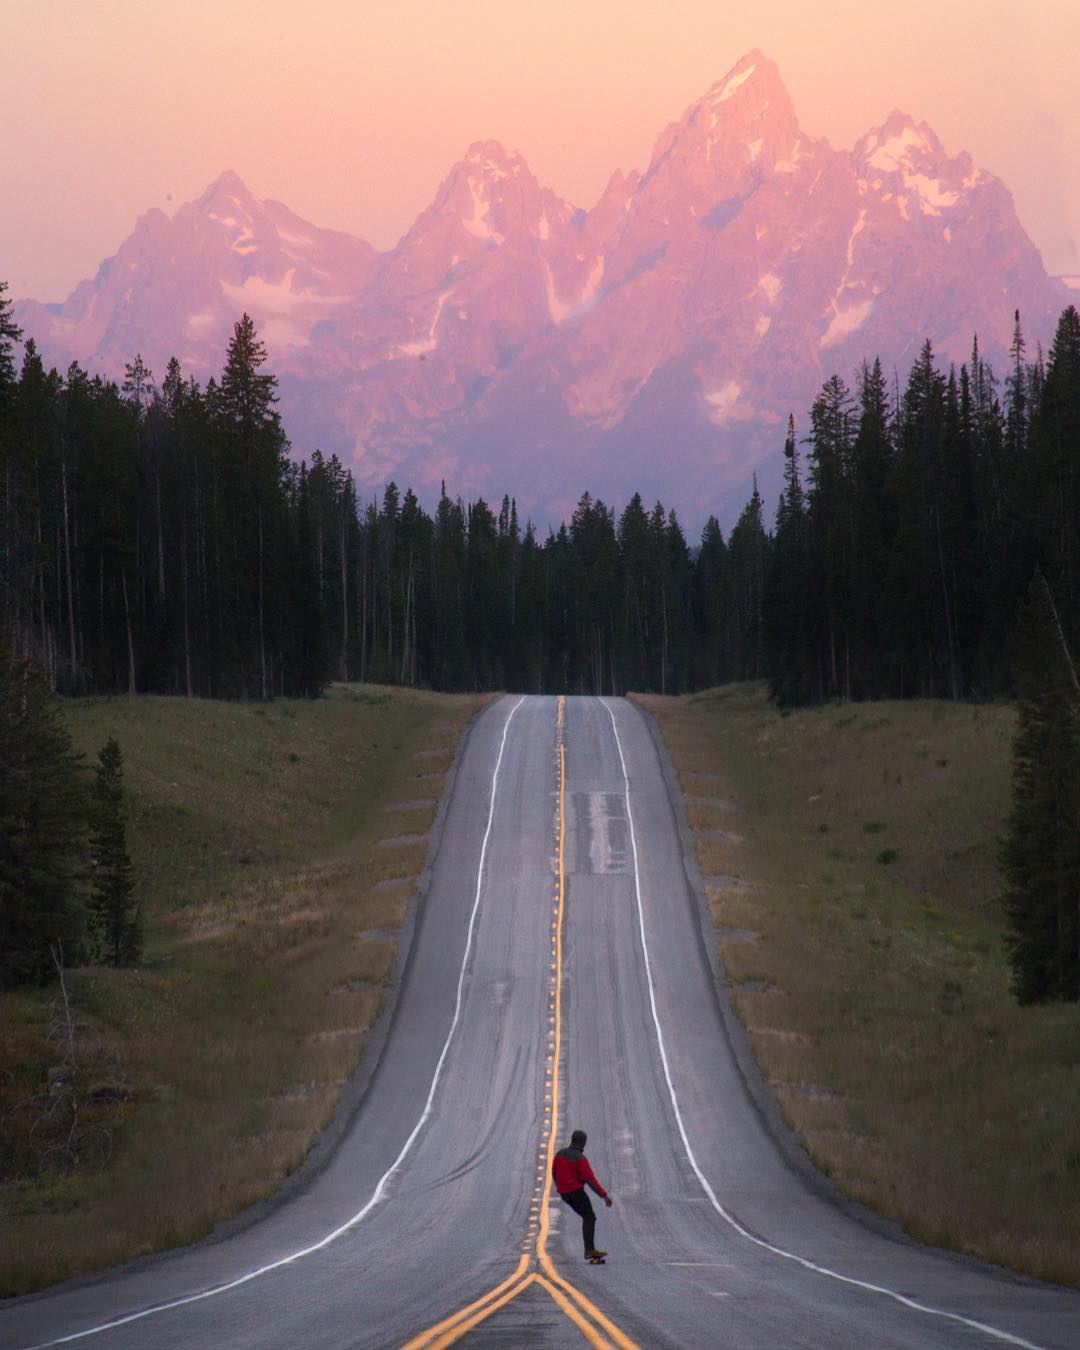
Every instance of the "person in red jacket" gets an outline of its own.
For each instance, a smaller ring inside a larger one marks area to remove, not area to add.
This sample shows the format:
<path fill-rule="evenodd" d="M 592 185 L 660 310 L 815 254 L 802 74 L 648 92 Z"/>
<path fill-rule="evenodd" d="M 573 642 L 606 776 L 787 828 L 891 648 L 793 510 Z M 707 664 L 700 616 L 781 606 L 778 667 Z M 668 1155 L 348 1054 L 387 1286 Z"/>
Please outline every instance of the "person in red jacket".
<path fill-rule="evenodd" d="M 595 1247 L 596 1214 L 584 1187 L 589 1186 L 603 1199 L 607 1207 L 612 1206 L 613 1200 L 598 1181 L 584 1153 L 587 1136 L 581 1129 L 572 1132 L 570 1145 L 555 1154 L 552 1164 L 552 1177 L 561 1199 L 582 1218 L 585 1259 L 598 1260 L 607 1254 Z"/>

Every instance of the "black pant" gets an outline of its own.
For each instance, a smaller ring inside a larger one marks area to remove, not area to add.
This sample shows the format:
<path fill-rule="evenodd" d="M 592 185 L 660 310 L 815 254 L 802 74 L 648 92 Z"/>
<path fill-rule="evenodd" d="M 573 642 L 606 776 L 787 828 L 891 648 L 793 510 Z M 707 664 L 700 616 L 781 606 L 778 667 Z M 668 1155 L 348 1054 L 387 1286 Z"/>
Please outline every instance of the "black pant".
<path fill-rule="evenodd" d="M 583 1228 L 584 1249 L 587 1256 L 594 1248 L 595 1244 L 594 1240 L 596 1216 L 589 1198 L 584 1188 L 572 1192 L 560 1194 L 560 1198 L 579 1214 L 582 1220 Z"/>

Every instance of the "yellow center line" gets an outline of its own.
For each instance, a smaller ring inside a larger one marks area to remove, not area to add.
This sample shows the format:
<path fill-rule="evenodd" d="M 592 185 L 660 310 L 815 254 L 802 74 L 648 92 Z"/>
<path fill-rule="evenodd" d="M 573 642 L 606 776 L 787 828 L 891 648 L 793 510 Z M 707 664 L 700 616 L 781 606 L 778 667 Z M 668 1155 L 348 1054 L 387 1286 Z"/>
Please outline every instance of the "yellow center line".
<path fill-rule="evenodd" d="M 640 1350 L 582 1291 L 560 1275 L 547 1251 L 552 1195 L 552 1167 L 558 1129 L 560 1089 L 559 1054 L 562 1038 L 562 941 L 566 892 L 565 847 L 566 829 L 565 697 L 559 697 L 556 722 L 558 758 L 557 875 L 555 914 L 553 918 L 553 990 L 549 997 L 549 1045 L 552 1050 L 550 1069 L 545 1074 L 544 1124 L 537 1176 L 545 1175 L 535 1246 L 535 1259 L 543 1274 L 530 1269 L 534 1259 L 524 1252 L 514 1273 L 478 1298 L 410 1340 L 402 1350 L 443 1350 L 537 1282 L 596 1350 Z M 537 1206 L 535 1199 L 530 1206 L 531 1215 Z M 537 1222 L 531 1219 L 530 1234 Z"/>
<path fill-rule="evenodd" d="M 637 1350 L 635 1343 L 616 1327 L 587 1296 L 558 1273 L 547 1250 L 547 1241 L 550 1234 L 550 1206 L 552 1186 L 552 1168 L 559 1117 L 560 1079 L 558 1068 L 558 1051 L 562 1044 L 562 1005 L 563 939 L 566 884 L 565 860 L 566 816 L 565 806 L 566 788 L 565 746 L 563 729 L 565 698 L 559 697 L 558 763 L 558 856 L 556 925 L 556 973 L 554 1007 L 554 1037 L 556 1049 L 550 1097 L 551 1113 L 551 1129 L 546 1158 L 544 1201 L 536 1250 L 539 1265 L 552 1284 L 576 1301 L 580 1309 L 602 1328 L 620 1350 Z M 594 1346 L 604 1345 L 603 1339 L 591 1328 L 587 1331 L 582 1331 Z M 556 1300 L 566 1313 L 562 1301 Z M 554 1288 L 548 1288 L 554 1297 Z"/>
<path fill-rule="evenodd" d="M 454 1328 L 461 1334 L 470 1328 L 459 1325 L 481 1309 L 486 1309 L 477 1320 L 483 1317 L 514 1297 L 536 1278 L 534 1274 L 525 1275 L 532 1261 L 527 1254 L 522 1254 L 516 1269 L 511 1275 L 475 1300 L 444 1319 L 428 1328 L 406 1343 L 402 1350 L 418 1350 L 438 1343 L 450 1345 L 451 1341 L 437 1342 L 442 1333 Z M 508 1291 L 504 1298 L 497 1298 L 504 1290 Z"/>

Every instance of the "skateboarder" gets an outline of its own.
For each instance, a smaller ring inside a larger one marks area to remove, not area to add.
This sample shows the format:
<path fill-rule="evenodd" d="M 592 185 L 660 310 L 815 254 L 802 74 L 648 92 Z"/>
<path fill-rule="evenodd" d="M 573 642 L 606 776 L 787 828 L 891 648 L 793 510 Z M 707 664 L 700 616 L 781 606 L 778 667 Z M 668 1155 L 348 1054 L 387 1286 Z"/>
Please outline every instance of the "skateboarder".
<path fill-rule="evenodd" d="M 601 1262 L 607 1253 L 596 1248 L 594 1240 L 596 1218 L 591 1201 L 586 1193 L 585 1186 L 591 1187 L 604 1201 L 607 1207 L 612 1206 L 613 1200 L 597 1180 L 584 1153 L 587 1136 L 581 1129 L 572 1132 L 570 1145 L 555 1154 L 552 1165 L 552 1177 L 561 1198 L 582 1218 L 585 1259 L 594 1262 Z"/>

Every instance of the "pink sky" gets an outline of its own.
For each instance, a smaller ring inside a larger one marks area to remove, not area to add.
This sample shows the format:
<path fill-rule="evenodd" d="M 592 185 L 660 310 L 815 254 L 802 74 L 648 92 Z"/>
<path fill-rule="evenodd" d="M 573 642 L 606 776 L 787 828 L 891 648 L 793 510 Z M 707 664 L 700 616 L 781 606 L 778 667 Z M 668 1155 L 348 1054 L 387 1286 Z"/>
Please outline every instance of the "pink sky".
<path fill-rule="evenodd" d="M 316 224 L 345 229 L 382 248 L 391 246 L 431 199 L 440 180 L 474 139 L 493 138 L 521 151 L 540 181 L 581 206 L 592 205 L 613 169 L 645 168 L 656 134 L 755 45 L 779 65 L 804 130 L 845 148 L 896 106 L 931 124 L 951 154 L 965 149 L 1012 188 L 1019 213 L 1051 272 L 1080 273 L 1080 4 L 1075 0 L 906 0 L 876 7 L 859 0 L 549 0 L 541 6 L 497 0 L 188 0 L 0 0 L 6 114 L 0 147 L 0 274 L 14 296 L 59 300 L 120 245 L 139 213 L 155 204 L 169 211 L 197 194 L 225 168 L 234 168 L 258 197 L 276 197 Z"/>

